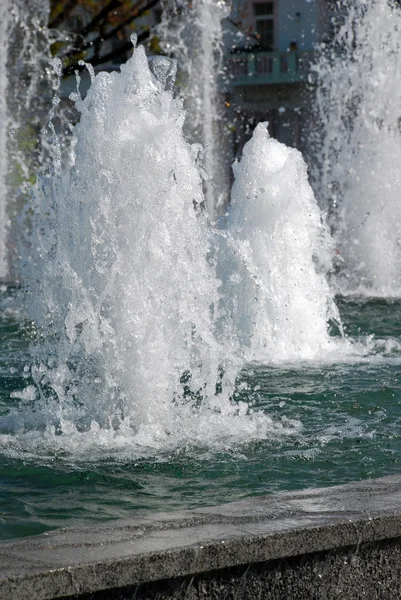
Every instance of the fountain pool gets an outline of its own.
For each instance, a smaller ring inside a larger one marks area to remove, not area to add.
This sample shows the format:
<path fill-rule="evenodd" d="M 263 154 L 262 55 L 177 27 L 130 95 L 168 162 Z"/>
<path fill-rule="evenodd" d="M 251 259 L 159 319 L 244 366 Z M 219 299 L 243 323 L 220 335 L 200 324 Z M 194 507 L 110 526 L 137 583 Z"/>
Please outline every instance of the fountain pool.
<path fill-rule="evenodd" d="M 254 411 L 262 411 L 272 419 L 251 436 L 242 421 L 228 429 L 210 421 L 209 431 L 191 440 L 191 430 L 186 441 L 175 447 L 155 448 L 141 446 L 125 431 L 116 432 L 114 436 L 101 439 L 98 432 L 84 436 L 72 431 L 63 436 L 23 430 L 22 422 L 7 425 L 15 429 L 11 434 L 5 425 L 19 403 L 29 408 L 29 393 L 22 399 L 10 398 L 11 391 L 25 387 L 31 382 L 25 367 L 30 364 L 29 327 L 14 311 L 16 290 L 10 288 L 1 292 L 1 312 L 0 401 L 1 428 L 0 437 L 0 534 L 3 539 L 35 534 L 62 526 L 80 525 L 134 516 L 151 511 L 162 511 L 209 505 L 277 491 L 331 485 L 400 472 L 401 342 L 400 301 L 339 299 L 338 304 L 349 339 L 364 341 L 365 353 L 345 362 L 314 364 L 253 365 L 243 370 L 237 384 L 237 395 L 251 404 Z"/>
<path fill-rule="evenodd" d="M 0 352 L 0 534 L 3 538 L 30 535 L 61 526 L 120 518 L 147 511 L 202 506 L 278 490 L 328 485 L 398 472 L 400 451 L 401 355 L 400 300 L 333 296 L 325 275 L 330 267 L 331 242 L 307 178 L 306 167 L 299 153 L 269 138 L 264 125 L 259 125 L 235 169 L 231 211 L 219 228 L 206 219 L 199 145 L 189 146 L 182 133 L 185 112 L 170 90 L 175 64 L 165 60 L 149 64 L 141 47 L 119 73 L 97 75 L 85 100 L 74 96 L 81 118 L 76 134 L 73 162 L 64 172 L 56 159 L 53 174 L 37 183 L 32 203 L 32 233 L 30 251 L 20 254 L 23 290 L 3 285 L 0 300 L 2 345 Z M 60 156 L 58 139 L 54 138 L 56 157 Z"/>

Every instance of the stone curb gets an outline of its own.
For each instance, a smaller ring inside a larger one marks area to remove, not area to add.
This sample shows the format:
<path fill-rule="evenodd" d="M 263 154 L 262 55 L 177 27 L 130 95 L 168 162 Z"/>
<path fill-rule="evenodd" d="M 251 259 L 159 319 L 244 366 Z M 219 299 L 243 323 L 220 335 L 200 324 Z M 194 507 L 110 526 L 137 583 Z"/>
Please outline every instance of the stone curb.
<path fill-rule="evenodd" d="M 110 522 L 105 525 L 82 528 L 63 529 L 37 536 L 0 543 L 0 600 L 45 600 L 80 595 L 204 573 L 323 552 L 349 548 L 356 554 L 362 545 L 401 538 L 401 475 L 328 488 L 281 493 L 213 507 L 181 512 L 151 514 L 144 518 Z"/>

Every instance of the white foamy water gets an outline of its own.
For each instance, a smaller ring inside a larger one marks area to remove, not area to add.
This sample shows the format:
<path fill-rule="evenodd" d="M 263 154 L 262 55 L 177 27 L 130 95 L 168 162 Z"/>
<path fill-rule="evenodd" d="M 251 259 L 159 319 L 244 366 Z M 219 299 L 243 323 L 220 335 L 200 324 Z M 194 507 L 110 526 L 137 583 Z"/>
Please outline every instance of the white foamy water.
<path fill-rule="evenodd" d="M 239 333 L 247 360 L 268 361 L 318 359 L 330 353 L 335 343 L 328 333 L 328 321 L 340 321 L 325 275 L 330 266 L 330 240 L 307 177 L 306 166 L 300 153 L 269 137 L 266 124 L 259 124 L 254 132 L 253 138 L 246 144 L 241 161 L 234 164 L 235 182 L 232 191 L 232 205 L 230 209 L 229 230 L 233 238 L 232 247 L 235 253 L 237 269 L 231 280 L 237 302 L 234 308 Z"/>
<path fill-rule="evenodd" d="M 215 251 L 217 233 L 208 226 L 203 205 L 202 181 L 196 163 L 198 148 L 187 145 L 182 132 L 185 112 L 170 90 L 176 64 L 164 58 L 151 59 L 150 68 L 143 48 L 138 48 L 120 73 L 99 73 L 85 99 L 75 98 L 82 119 L 75 130 L 74 165 L 61 173 L 58 142 L 53 176 L 36 186 L 31 258 L 22 265 L 29 314 L 36 322 L 43 340 L 33 347 L 32 383 L 14 395 L 24 409 L 3 422 L 3 441 L 12 447 L 10 437 L 16 431 L 27 452 L 40 453 L 53 446 L 80 453 L 95 448 L 124 448 L 152 452 L 184 445 L 227 447 L 233 443 L 295 433 L 301 424 L 276 422 L 262 412 L 253 412 L 246 402 L 232 400 L 236 376 L 247 361 L 260 360 L 264 362 L 308 360 L 330 350 L 327 319 L 337 317 L 324 275 L 327 235 L 307 180 L 305 166 L 299 153 L 269 139 L 265 126 L 259 125 L 236 170 L 226 263 Z M 222 285 L 215 268 L 223 269 L 230 285 Z M 229 315 L 229 307 L 237 307 L 234 317 Z"/>
<path fill-rule="evenodd" d="M 84 101 L 77 100 L 82 119 L 76 130 L 75 165 L 67 174 L 56 176 L 42 195 L 41 202 L 48 202 L 49 217 L 45 217 L 44 234 L 36 227 L 40 249 L 39 266 L 42 276 L 34 296 L 40 301 L 33 305 L 33 313 L 39 323 L 45 323 L 47 330 L 65 331 L 65 346 L 59 343 L 59 361 L 65 366 L 74 349 L 94 361 L 91 367 L 107 379 L 100 384 L 121 400 L 121 395 L 130 397 L 130 406 L 141 420 L 152 420 L 152 402 L 157 400 L 159 408 L 181 394 L 180 377 L 188 369 L 194 380 L 188 385 L 197 391 L 217 380 L 218 359 L 211 339 L 210 308 L 217 299 L 217 282 L 206 259 L 209 241 L 199 206 L 202 200 L 201 184 L 190 149 L 183 139 L 181 129 L 184 116 L 181 106 L 151 73 L 143 48 L 139 48 L 131 61 L 122 66 L 121 74 L 99 73 Z M 202 372 L 196 365 L 202 362 Z"/>
<path fill-rule="evenodd" d="M 7 103 L 6 99 L 8 78 L 7 77 L 8 35 L 8 25 L 10 8 L 8 0 L 3 0 L 0 3 L 0 278 L 5 278 L 7 275 L 7 255 L 6 251 L 7 233 L 7 216 L 6 212 L 7 202 L 7 189 L 6 185 L 7 165 L 8 164 L 7 155 L 8 119 Z"/>
<path fill-rule="evenodd" d="M 54 138 L 54 172 L 37 184 L 33 202 L 31 252 L 21 265 L 29 315 L 37 324 L 39 340 L 32 348 L 32 366 L 26 367 L 27 387 L 12 394 L 20 408 L 2 420 L 0 443 L 10 453 L 26 452 L 38 456 L 57 450 L 83 457 L 101 452 L 143 455 L 189 446 L 225 449 L 236 443 L 296 434 L 302 429 L 301 422 L 275 419 L 234 398 L 236 376 L 248 362 L 299 364 L 367 360 L 375 341 L 355 343 L 329 337 L 329 326 L 340 328 L 338 313 L 325 276 L 331 265 L 331 241 L 307 179 L 306 166 L 299 152 L 269 138 L 265 124 L 259 124 L 234 169 L 235 180 L 227 229 L 214 231 L 201 207 L 205 202 L 198 160 L 199 145 L 190 146 L 182 135 L 185 116 L 181 100 L 174 99 L 172 91 L 176 63 L 160 56 L 149 61 L 140 47 L 118 73 L 98 73 L 86 98 L 74 97 L 82 118 L 74 133 L 72 165 L 62 172 L 60 143 Z M 398 360 L 398 349 L 390 345 L 383 350 Z"/>
<path fill-rule="evenodd" d="M 399 158 L 401 154 L 401 39 L 401 11 L 399 5 L 379 0 L 370 0 L 360 3 L 344 2 L 344 21 L 336 36 L 334 44 L 323 51 L 316 69 L 318 78 L 317 95 L 317 106 L 319 117 L 319 136 L 323 135 L 323 140 L 316 153 L 315 189 L 329 212 L 331 224 L 336 231 L 339 271 L 337 282 L 340 292 L 379 296 L 399 296 L 401 292 L 401 168 Z"/>
<path fill-rule="evenodd" d="M 36 253 L 22 266 L 30 316 L 35 320 L 46 341 L 33 348 L 35 365 L 31 370 L 36 388 L 35 408 L 14 421 L 25 429 L 41 430 L 47 439 L 62 433 L 78 444 L 123 444 L 154 448 L 171 447 L 184 443 L 214 442 L 263 436 L 277 427 L 268 416 L 250 414 L 247 404 L 230 400 L 240 363 L 235 354 L 235 344 L 224 346 L 214 333 L 220 298 L 214 264 L 209 256 L 212 242 L 204 211 L 199 210 L 204 198 L 195 159 L 196 151 L 185 142 L 182 132 L 184 114 L 181 104 L 165 86 L 174 75 L 174 63 L 162 58 L 152 60 L 152 74 L 143 48 L 138 48 L 129 62 L 121 67 L 121 73 L 101 73 L 97 75 L 85 100 L 75 99 L 82 118 L 76 129 L 75 165 L 62 175 L 56 159 L 54 176 L 42 181 L 36 192 L 32 249 Z M 32 401 L 33 387 L 18 396 Z M 217 395 L 216 384 L 223 390 Z M 27 438 L 36 439 L 34 431 Z"/>

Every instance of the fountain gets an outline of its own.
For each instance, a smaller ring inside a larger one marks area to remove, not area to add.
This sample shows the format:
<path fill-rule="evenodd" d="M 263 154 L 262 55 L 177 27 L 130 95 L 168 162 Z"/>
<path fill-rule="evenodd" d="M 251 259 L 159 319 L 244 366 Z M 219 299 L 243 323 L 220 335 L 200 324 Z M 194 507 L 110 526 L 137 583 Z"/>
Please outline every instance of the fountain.
<path fill-rule="evenodd" d="M 88 65 L 93 84 L 84 99 L 78 90 L 71 96 L 81 116 L 71 146 L 71 163 L 62 167 L 63 142 L 51 128 L 54 161 L 50 170 L 37 176 L 29 206 L 29 252 L 22 252 L 19 259 L 24 310 L 16 310 L 15 289 L 2 290 L 0 325 L 7 341 L 0 350 L 0 476 L 7 500 L 3 538 L 39 533 L 69 522 L 77 525 L 161 509 L 202 506 L 278 490 L 339 483 L 395 472 L 398 448 L 400 337 L 396 317 L 399 305 L 338 299 L 338 310 L 327 277 L 332 265 L 333 243 L 310 186 L 302 155 L 269 137 L 264 123 L 259 125 L 233 168 L 234 180 L 229 211 L 216 222 L 216 185 L 203 189 L 210 181 L 200 145 L 192 137 L 197 129 L 186 114 L 181 99 L 174 96 L 175 61 L 165 57 L 148 58 L 140 46 L 119 72 L 94 74 Z M 35 501 L 25 498 L 18 474 L 35 485 Z M 60 75 L 62 66 L 56 58 L 52 67 Z M 382 446 L 375 441 L 387 436 L 389 441 Z"/>
<path fill-rule="evenodd" d="M 220 89 L 224 77 L 223 60 L 224 56 L 223 33 L 223 21 L 230 13 L 229 5 L 223 0 L 200 0 L 192 4 L 173 1 L 166 1 L 162 22 L 157 27 L 163 50 L 177 60 L 179 70 L 177 81 L 178 92 L 184 98 L 184 107 L 188 114 L 184 127 L 186 138 L 192 142 L 202 144 L 200 160 L 202 165 L 202 175 L 204 184 L 205 198 L 209 218 L 213 223 L 219 214 L 223 213 L 230 194 L 230 178 L 227 167 L 231 158 L 230 142 L 223 116 L 223 95 Z"/>
<path fill-rule="evenodd" d="M 84 101 L 78 93 L 72 96 L 82 117 L 75 133 L 73 166 L 61 171 L 59 141 L 55 138 L 55 172 L 50 179 L 42 178 L 36 187 L 33 206 L 31 252 L 19 267 L 28 295 L 26 310 L 38 328 L 38 341 L 33 347 L 32 383 L 12 396 L 29 402 L 12 427 L 23 428 L 24 443 L 42 444 L 46 448 L 63 445 L 75 453 L 87 452 L 88 447 L 123 445 L 166 450 L 187 443 L 224 443 L 263 436 L 278 427 L 268 415 L 251 412 L 248 402 L 233 398 L 236 378 L 246 362 L 254 360 L 286 360 L 315 357 L 332 346 L 328 331 L 328 320 L 336 311 L 323 273 L 327 238 L 300 154 L 270 139 L 264 127 L 258 129 L 235 170 L 233 208 L 225 234 L 226 254 L 222 259 L 230 285 L 224 286 L 218 277 L 220 255 L 210 256 L 222 233 L 207 226 L 201 180 L 196 161 L 199 147 L 186 144 L 182 132 L 184 114 L 180 101 L 174 99 L 170 86 L 176 64 L 162 57 L 149 62 L 141 46 L 119 73 L 92 74 L 92 85 Z M 305 288 L 313 279 L 314 296 Z M 313 327 L 304 328 L 304 318 L 313 321 Z M 268 239 L 280 238 L 277 250 Z M 257 311 L 251 296 L 258 294 Z M 302 190 L 297 200 L 293 193 L 296 188 Z M 56 59 L 54 66 L 59 74 L 61 65 Z"/>
<path fill-rule="evenodd" d="M 401 151 L 400 119 L 401 91 L 399 69 L 401 13 L 398 3 L 371 0 L 367 2 L 341 2 L 342 18 L 338 25 L 334 44 L 326 45 L 316 66 L 317 92 L 315 111 L 318 141 L 314 156 L 314 188 L 329 214 L 330 224 L 335 233 L 339 262 L 338 288 L 341 293 L 355 293 L 373 296 L 399 296 L 401 292 L 401 247 L 399 233 L 399 198 L 401 194 L 401 179 L 398 157 Z"/>
<path fill-rule="evenodd" d="M 330 267 L 330 239 L 307 179 L 306 166 L 299 152 L 269 138 L 267 123 L 257 125 L 251 141 L 246 144 L 241 161 L 233 164 L 235 179 L 232 191 L 232 206 L 230 212 L 230 227 L 238 263 L 235 270 L 237 281 L 236 304 L 240 306 L 238 319 L 245 334 L 243 342 L 248 349 L 247 360 L 271 361 L 309 359 L 317 359 L 327 354 L 333 341 L 328 334 L 329 320 L 341 322 L 325 276 Z"/>
<path fill-rule="evenodd" d="M 46 125 L 52 85 L 48 67 L 49 39 L 46 25 L 48 18 L 48 3 L 41 0 L 17 0 L 11 3 L 6 0 L 0 3 L 0 118 L 1 122 L 0 141 L 0 279 L 12 281 L 18 278 L 18 273 L 14 271 L 18 254 L 23 249 L 18 247 L 17 239 L 23 236 L 26 223 L 20 228 L 18 221 L 27 204 L 30 187 L 39 171 L 47 172 L 52 159 L 51 153 L 47 149 Z"/>
<path fill-rule="evenodd" d="M 50 348 L 40 346 L 39 351 L 52 356 L 55 364 L 35 372 L 36 383 L 48 402 L 45 389 L 55 390 L 62 421 L 73 411 L 73 421 L 82 420 L 84 429 L 94 421 L 111 429 L 125 425 L 142 435 L 141 428 L 149 426 L 149 445 L 178 427 L 173 415 L 185 413 L 185 404 L 215 398 L 216 409 L 223 400 L 214 396 L 217 382 L 225 388 L 227 379 L 232 382 L 229 363 L 213 336 L 212 316 L 218 309 L 218 283 L 212 266 L 207 259 L 210 243 L 210 232 L 206 227 L 200 176 L 196 168 L 194 152 L 184 141 L 182 134 L 184 114 L 180 103 L 166 87 L 169 78 L 174 77 L 175 64 L 165 59 L 153 59 L 150 71 L 144 49 L 139 47 L 130 61 L 121 67 L 121 73 L 101 73 L 93 78 L 91 88 L 84 101 L 76 94 L 75 99 L 81 118 L 76 130 L 75 163 L 66 173 L 58 172 L 36 192 L 36 201 L 33 245 L 37 255 L 22 267 L 23 279 L 34 301 L 28 304 L 29 312 L 47 339 L 55 339 Z M 76 414 L 76 401 L 81 405 L 84 397 L 85 401 Z M 36 360 L 44 366 L 47 358 Z M 156 439 L 151 441 L 153 428 Z"/>

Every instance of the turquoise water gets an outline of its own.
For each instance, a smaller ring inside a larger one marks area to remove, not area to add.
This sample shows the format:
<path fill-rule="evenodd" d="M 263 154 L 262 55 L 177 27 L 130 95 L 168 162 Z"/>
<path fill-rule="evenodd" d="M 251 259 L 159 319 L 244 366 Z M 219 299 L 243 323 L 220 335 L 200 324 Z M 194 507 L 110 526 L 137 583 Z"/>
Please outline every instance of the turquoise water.
<path fill-rule="evenodd" d="M 238 383 L 237 397 L 251 403 L 254 411 L 265 411 L 278 425 L 267 438 L 216 449 L 206 443 L 201 447 L 186 446 L 167 452 L 159 452 L 151 456 L 113 452 L 78 455 L 56 446 L 41 453 L 33 453 L 28 431 L 21 436 L 13 421 L 16 408 L 23 409 L 23 399 L 10 397 L 13 391 L 23 389 L 29 382 L 29 344 L 33 329 L 15 310 L 15 290 L 4 288 L 1 293 L 0 338 L 0 535 L 2 539 L 35 534 L 59 527 L 129 517 L 151 510 L 173 510 L 214 504 L 282 490 L 331 485 L 400 472 L 401 440 L 401 301 L 380 299 L 337 299 L 347 336 L 366 348 L 359 355 L 333 364 L 286 366 L 253 365 L 243 372 Z"/>

